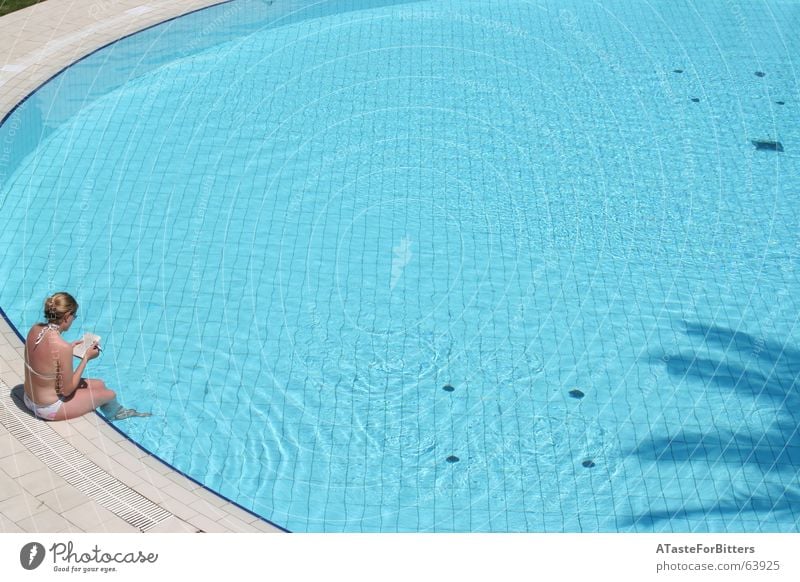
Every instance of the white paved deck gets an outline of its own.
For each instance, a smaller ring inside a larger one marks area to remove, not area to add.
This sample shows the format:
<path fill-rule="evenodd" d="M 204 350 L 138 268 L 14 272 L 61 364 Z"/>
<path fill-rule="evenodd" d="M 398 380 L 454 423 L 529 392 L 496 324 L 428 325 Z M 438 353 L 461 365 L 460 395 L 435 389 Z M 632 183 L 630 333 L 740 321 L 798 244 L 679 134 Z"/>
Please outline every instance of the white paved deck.
<path fill-rule="evenodd" d="M 12 398 L 13 389 L 22 383 L 22 343 L 9 326 L 0 318 L 0 412 L 0 465 L 0 532 L 267 532 L 280 530 L 202 488 L 137 448 L 94 413 L 72 421 L 49 423 L 28 418 Z M 0 119 L 43 82 L 69 64 L 113 40 L 189 11 L 219 3 L 219 0 L 177 0 L 144 2 L 140 0 L 50 0 L 0 18 Z M 137 526 L 138 520 L 132 517 L 142 505 L 156 506 L 158 517 L 146 526 Z M 120 510 L 119 500 L 128 505 L 128 510 Z"/>

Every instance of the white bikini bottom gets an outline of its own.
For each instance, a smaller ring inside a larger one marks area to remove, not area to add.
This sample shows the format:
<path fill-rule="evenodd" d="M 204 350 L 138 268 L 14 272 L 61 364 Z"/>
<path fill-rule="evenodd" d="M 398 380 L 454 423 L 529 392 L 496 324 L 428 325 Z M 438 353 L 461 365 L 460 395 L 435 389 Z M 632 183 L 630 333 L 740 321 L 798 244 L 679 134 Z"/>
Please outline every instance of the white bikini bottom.
<path fill-rule="evenodd" d="M 27 408 L 33 412 L 38 417 L 47 420 L 53 420 L 63 404 L 64 403 L 60 400 L 48 405 L 37 405 L 29 398 L 27 394 L 24 394 L 24 402 Z"/>

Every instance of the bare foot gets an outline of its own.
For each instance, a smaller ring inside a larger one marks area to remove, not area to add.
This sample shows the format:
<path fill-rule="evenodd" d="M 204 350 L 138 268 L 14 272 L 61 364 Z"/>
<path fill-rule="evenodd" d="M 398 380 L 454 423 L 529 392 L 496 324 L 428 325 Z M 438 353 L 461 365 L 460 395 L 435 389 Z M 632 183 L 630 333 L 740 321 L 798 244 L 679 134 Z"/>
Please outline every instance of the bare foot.
<path fill-rule="evenodd" d="M 133 417 L 148 417 L 152 414 L 148 412 L 140 412 L 131 408 L 127 408 L 121 407 L 114 415 L 112 420 L 122 420 L 127 419 Z"/>

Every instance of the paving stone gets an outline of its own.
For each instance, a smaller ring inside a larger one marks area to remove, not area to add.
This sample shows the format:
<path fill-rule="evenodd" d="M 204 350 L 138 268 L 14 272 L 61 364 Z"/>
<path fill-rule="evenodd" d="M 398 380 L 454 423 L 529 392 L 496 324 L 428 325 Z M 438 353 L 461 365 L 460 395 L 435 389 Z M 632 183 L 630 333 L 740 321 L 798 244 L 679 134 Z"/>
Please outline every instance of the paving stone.
<path fill-rule="evenodd" d="M 0 459 L 0 469 L 13 478 L 18 478 L 23 475 L 28 474 L 41 469 L 45 466 L 41 461 L 30 453 L 26 452 L 17 454 L 13 456 Z"/>
<path fill-rule="evenodd" d="M 47 507 L 44 503 L 28 493 L 23 491 L 23 492 L 15 496 L 0 502 L 0 515 L 16 523 L 20 521 L 47 509 Z"/>
<path fill-rule="evenodd" d="M 27 492 L 33 496 L 37 496 L 48 491 L 52 491 L 65 485 L 66 483 L 62 478 L 47 468 L 45 467 L 31 473 L 26 474 L 17 479 L 18 484 Z"/>
<path fill-rule="evenodd" d="M 100 525 L 108 523 L 115 520 L 123 521 L 108 510 L 93 501 L 88 501 L 70 510 L 63 513 L 63 515 L 67 520 L 83 530 L 88 532 L 99 531 L 107 531 L 99 529 Z"/>
<path fill-rule="evenodd" d="M 28 532 L 42 533 L 57 532 L 69 526 L 69 523 L 58 513 L 47 507 L 47 509 L 20 521 L 16 524 L 25 531 Z"/>
<path fill-rule="evenodd" d="M 68 484 L 55 489 L 35 496 L 49 507 L 54 510 L 62 513 L 70 510 L 86 502 L 88 497 L 85 494 Z"/>
<path fill-rule="evenodd" d="M 148 530 L 146 533 L 198 533 L 199 528 L 193 525 L 175 517 L 171 517 Z"/>
<path fill-rule="evenodd" d="M 12 478 L 2 471 L 0 471 L 0 502 L 20 494 L 23 492 L 21 487 L 16 480 Z"/>

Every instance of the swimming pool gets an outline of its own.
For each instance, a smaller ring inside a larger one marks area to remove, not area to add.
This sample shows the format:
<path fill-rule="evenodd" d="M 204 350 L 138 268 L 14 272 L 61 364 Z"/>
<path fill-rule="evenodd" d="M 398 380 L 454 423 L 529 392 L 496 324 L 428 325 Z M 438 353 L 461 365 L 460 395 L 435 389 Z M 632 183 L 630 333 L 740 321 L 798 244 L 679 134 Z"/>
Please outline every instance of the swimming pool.
<path fill-rule="evenodd" d="M 797 321 L 798 109 L 796 3 L 633 1 L 294 3 L 235 0 L 124 39 L 67 69 L 23 103 L 0 127 L 0 220 L 2 293 L 0 303 L 20 330 L 37 320 L 45 295 L 66 288 L 81 301 L 81 326 L 104 336 L 105 354 L 91 366 L 130 404 L 155 415 L 118 424 L 131 438 L 183 472 L 258 514 L 293 531 L 797 531 L 800 458 L 796 377 L 800 367 Z M 781 141 L 783 152 L 755 148 L 751 140 Z"/>

